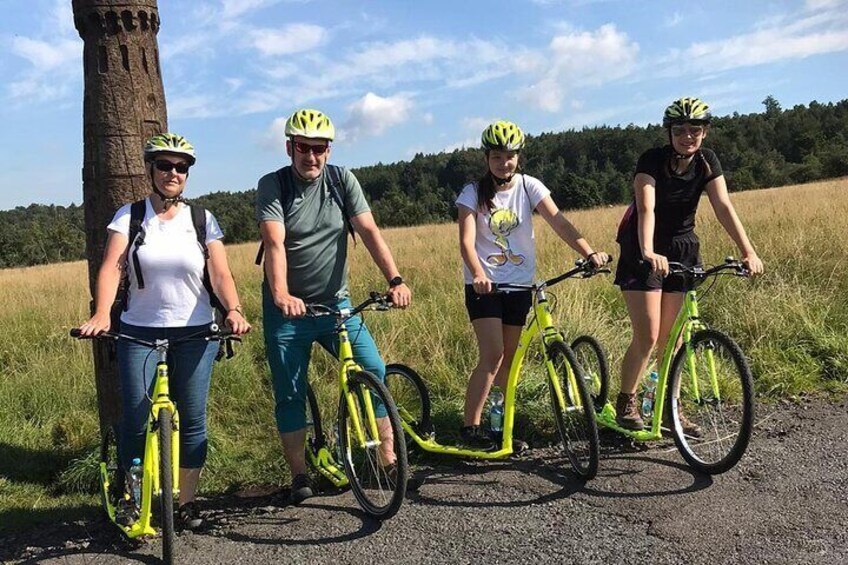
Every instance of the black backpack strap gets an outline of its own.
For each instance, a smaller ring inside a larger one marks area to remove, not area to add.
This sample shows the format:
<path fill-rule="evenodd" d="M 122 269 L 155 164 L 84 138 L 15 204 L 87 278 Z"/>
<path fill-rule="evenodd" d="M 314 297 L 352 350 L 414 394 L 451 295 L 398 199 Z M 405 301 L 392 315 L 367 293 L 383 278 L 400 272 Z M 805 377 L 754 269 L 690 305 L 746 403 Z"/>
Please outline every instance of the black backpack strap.
<path fill-rule="evenodd" d="M 339 207 L 342 213 L 344 221 L 351 236 L 355 243 L 355 231 L 352 223 L 351 218 L 345 205 L 345 199 L 347 192 L 341 177 L 341 168 L 327 163 L 326 168 L 328 174 L 329 184 L 329 191 L 331 196 Z"/>
<path fill-rule="evenodd" d="M 206 211 L 203 207 L 195 205 L 189 205 L 191 214 L 192 222 L 195 232 L 197 241 L 202 251 L 204 258 L 204 265 L 202 283 L 210 298 L 210 304 L 221 314 L 222 318 L 226 317 L 226 310 L 214 291 L 212 286 L 208 268 L 209 253 L 206 241 L 207 234 Z"/>
<path fill-rule="evenodd" d="M 291 175 L 291 166 L 287 166 L 277 170 L 276 174 L 280 187 L 280 200 L 284 215 L 290 210 L 293 200 L 293 196 L 292 191 L 286 189 L 286 174 Z M 261 265 L 264 257 L 264 241 L 260 241 L 260 245 L 255 260 L 255 265 Z"/>
<path fill-rule="evenodd" d="M 132 257 L 133 269 L 136 275 L 137 285 L 139 289 L 143 289 L 145 285 L 138 257 L 138 248 L 144 244 L 145 234 L 144 230 L 142 226 L 146 210 L 146 198 L 132 203 L 130 211 L 130 227 L 128 237 L 128 242 L 132 249 L 131 253 Z"/>

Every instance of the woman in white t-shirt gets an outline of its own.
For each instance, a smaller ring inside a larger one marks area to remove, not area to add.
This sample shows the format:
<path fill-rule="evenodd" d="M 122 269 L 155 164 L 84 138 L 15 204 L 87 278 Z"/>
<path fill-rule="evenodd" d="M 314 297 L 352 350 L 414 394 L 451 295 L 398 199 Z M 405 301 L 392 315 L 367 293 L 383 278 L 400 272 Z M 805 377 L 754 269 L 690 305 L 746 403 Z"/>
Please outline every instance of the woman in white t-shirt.
<path fill-rule="evenodd" d="M 208 270 L 212 289 L 226 310 L 225 323 L 237 334 L 244 334 L 251 329 L 243 314 L 222 241 L 223 235 L 214 217 L 205 211 L 208 260 L 204 257 L 189 207 L 182 197 L 190 168 L 196 161 L 194 147 L 179 135 L 166 133 L 149 138 L 144 151 L 145 163 L 152 182 L 152 192 L 145 201 L 145 213 L 141 226 L 143 245 L 134 246 L 134 259 L 129 262 L 131 204 L 121 207 L 107 227 L 109 234 L 103 260 L 97 279 L 94 316 L 80 328 L 84 336 L 96 335 L 111 328 L 111 313 L 125 266 L 130 280 L 127 302 L 121 316 L 120 332 L 145 340 L 174 339 L 202 332 L 213 322 L 213 311 L 209 294 L 203 283 L 204 265 Z M 185 528 L 196 529 L 202 524 L 194 499 L 197 483 L 207 455 L 206 407 L 213 362 L 219 348 L 219 343 L 194 340 L 175 344 L 169 351 L 169 373 L 172 396 L 180 409 L 180 518 Z M 122 466 L 128 471 L 134 458 L 143 459 L 145 428 L 154 379 L 155 363 L 149 361 L 149 348 L 119 340 L 117 346 L 118 365 L 122 395 L 122 417 L 119 427 L 118 452 Z M 136 501 L 121 505 L 117 519 L 127 526 L 137 518 Z M 139 286 L 139 270 L 143 275 L 143 284 Z"/>
<path fill-rule="evenodd" d="M 525 136 L 518 126 L 508 121 L 499 121 L 490 125 L 481 135 L 488 168 L 487 173 L 477 182 L 466 185 L 457 199 L 461 252 L 464 263 L 465 302 L 478 343 L 479 360 L 471 375 L 465 398 L 464 424 L 460 431 L 461 441 L 469 446 L 484 449 L 492 446 L 492 439 L 480 423 L 485 401 L 493 382 L 503 390 L 506 384 L 509 370 L 532 299 L 529 291 L 492 293 L 492 283 L 532 284 L 535 280 L 535 247 L 532 214 L 536 209 L 563 240 L 576 251 L 600 267 L 608 261 L 608 255 L 595 251 L 560 212 L 551 198 L 550 192 L 540 180 L 517 172 L 519 153 L 525 142 Z"/>

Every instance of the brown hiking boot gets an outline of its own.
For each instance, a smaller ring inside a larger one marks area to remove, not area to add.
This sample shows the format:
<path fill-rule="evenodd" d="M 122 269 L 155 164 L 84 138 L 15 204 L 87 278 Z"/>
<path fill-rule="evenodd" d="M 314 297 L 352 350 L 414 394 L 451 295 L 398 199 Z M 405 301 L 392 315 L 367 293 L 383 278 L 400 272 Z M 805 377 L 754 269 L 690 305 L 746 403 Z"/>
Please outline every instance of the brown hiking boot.
<path fill-rule="evenodd" d="M 695 438 L 700 438 L 702 435 L 702 430 L 699 425 L 689 420 L 682 411 L 678 410 L 678 418 L 680 422 L 683 434 Z M 670 407 L 665 411 L 664 418 L 665 419 L 669 428 L 673 426 L 673 420 L 671 412 L 671 403 L 670 401 L 666 404 Z M 678 401 L 678 407 L 680 406 Z"/>
<path fill-rule="evenodd" d="M 639 412 L 638 402 L 638 398 L 636 394 L 619 393 L 616 403 L 616 422 L 623 428 L 634 431 L 644 430 L 644 423 Z"/>

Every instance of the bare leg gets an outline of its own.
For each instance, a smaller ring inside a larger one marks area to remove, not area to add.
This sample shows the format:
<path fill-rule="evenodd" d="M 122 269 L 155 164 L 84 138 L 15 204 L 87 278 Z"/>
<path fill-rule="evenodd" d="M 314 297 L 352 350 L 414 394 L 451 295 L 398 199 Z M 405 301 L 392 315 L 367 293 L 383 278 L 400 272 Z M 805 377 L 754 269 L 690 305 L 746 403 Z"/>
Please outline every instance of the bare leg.
<path fill-rule="evenodd" d="M 663 293 L 662 295 L 660 324 L 657 347 L 657 357 L 658 369 L 665 362 L 664 357 L 664 351 L 674 324 L 684 302 L 685 293 Z M 675 346 L 675 352 L 680 345 L 679 337 Z M 675 390 L 675 396 L 679 396 L 679 390 Z"/>
<path fill-rule="evenodd" d="M 307 471 L 305 457 L 306 428 L 292 432 L 280 433 L 281 440 L 282 440 L 285 458 L 289 466 L 292 476 L 300 474 L 306 474 Z"/>
<path fill-rule="evenodd" d="M 520 326 L 502 325 L 503 337 L 503 358 L 494 380 L 494 384 L 498 386 L 505 391 L 512 362 L 518 345 L 521 332 L 523 328 Z"/>
<path fill-rule="evenodd" d="M 379 451 L 379 460 L 381 466 L 390 465 L 396 461 L 396 455 L 394 449 L 394 438 L 390 420 L 387 416 L 380 418 L 376 418 L 379 436 L 381 440 Z"/>
<path fill-rule="evenodd" d="M 471 375 L 466 393 L 464 413 L 464 422 L 465 426 L 479 425 L 486 398 L 493 380 L 501 365 L 504 352 L 503 324 L 500 318 L 480 318 L 472 322 L 477 339 L 479 352 L 478 363 Z"/>
<path fill-rule="evenodd" d="M 624 291 L 623 295 L 631 320 L 633 335 L 629 346 L 622 361 L 621 378 L 621 392 L 631 394 L 636 392 L 640 378 L 644 374 L 651 354 L 656 344 L 659 335 L 661 318 L 662 292 Z"/>
<path fill-rule="evenodd" d="M 180 487 L 179 504 L 181 506 L 187 503 L 194 501 L 197 486 L 202 469 L 200 468 L 180 468 L 179 473 L 179 483 Z"/>

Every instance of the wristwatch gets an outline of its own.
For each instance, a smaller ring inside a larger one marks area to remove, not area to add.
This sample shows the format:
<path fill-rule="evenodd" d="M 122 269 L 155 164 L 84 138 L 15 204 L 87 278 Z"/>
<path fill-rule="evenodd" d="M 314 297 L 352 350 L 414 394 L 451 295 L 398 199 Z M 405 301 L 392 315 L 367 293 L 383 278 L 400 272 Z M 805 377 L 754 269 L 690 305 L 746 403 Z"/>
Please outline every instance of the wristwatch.
<path fill-rule="evenodd" d="M 404 284 L 404 281 L 402 277 L 398 275 L 393 278 L 389 281 L 389 285 L 391 289 L 402 284 Z"/>

